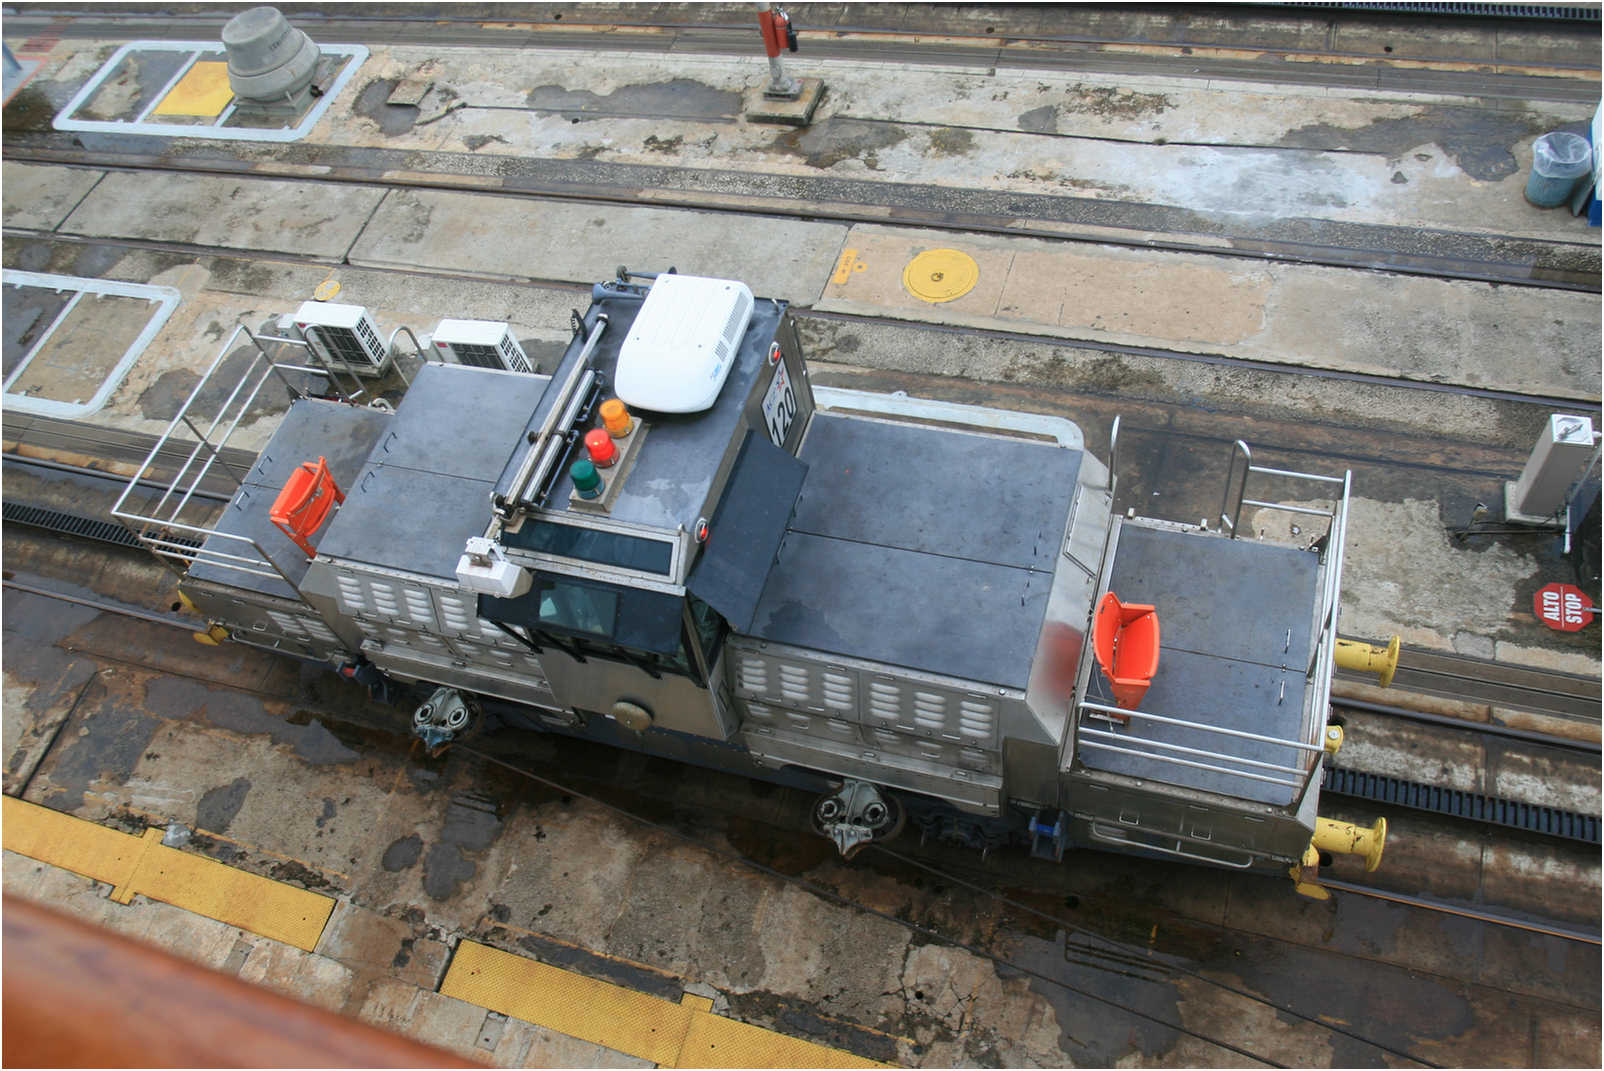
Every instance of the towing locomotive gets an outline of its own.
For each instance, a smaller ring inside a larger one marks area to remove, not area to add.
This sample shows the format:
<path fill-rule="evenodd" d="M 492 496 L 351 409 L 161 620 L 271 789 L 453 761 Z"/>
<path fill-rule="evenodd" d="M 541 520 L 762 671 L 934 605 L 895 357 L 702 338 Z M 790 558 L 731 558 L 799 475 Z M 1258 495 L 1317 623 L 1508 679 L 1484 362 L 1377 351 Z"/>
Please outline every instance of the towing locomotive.
<path fill-rule="evenodd" d="M 498 344 L 448 344 L 445 320 L 431 345 L 456 361 L 425 360 L 396 405 L 300 395 L 268 347 L 319 357 L 328 376 L 390 355 L 360 308 L 306 305 L 277 338 L 237 329 L 146 464 L 182 445 L 181 425 L 200 438 L 153 508 L 128 506 L 139 472 L 113 512 L 151 549 L 181 570 L 181 596 L 212 625 L 199 639 L 241 641 L 325 662 L 346 675 L 414 700 L 412 731 L 436 749 L 485 721 L 579 737 L 815 790 L 814 827 L 847 855 L 908 825 L 985 849 L 1015 841 L 1050 859 L 1077 845 L 1224 867 L 1289 871 L 1301 892 L 1323 897 L 1316 875 L 1323 853 L 1350 852 L 1378 865 L 1385 833 L 1318 817 L 1322 767 L 1343 741 L 1328 712 L 1351 476 L 1268 469 L 1236 443 L 1218 518 L 1193 526 L 1115 512 L 1118 421 L 1104 466 L 1068 420 L 812 385 L 789 307 L 730 280 L 625 273 L 597 287 L 553 373 L 534 373 L 503 325 L 476 325 Z M 193 489 L 223 455 L 211 429 L 230 428 L 275 376 L 298 394 L 221 515 L 192 521 Z M 1241 531 L 1245 507 L 1314 514 L 1323 530 L 1303 548 L 1267 544 Z M 258 354 L 205 433 L 189 411 L 243 332 Z M 1323 505 L 1265 499 L 1275 484 Z M 345 346 L 334 311 L 352 311 Z"/>

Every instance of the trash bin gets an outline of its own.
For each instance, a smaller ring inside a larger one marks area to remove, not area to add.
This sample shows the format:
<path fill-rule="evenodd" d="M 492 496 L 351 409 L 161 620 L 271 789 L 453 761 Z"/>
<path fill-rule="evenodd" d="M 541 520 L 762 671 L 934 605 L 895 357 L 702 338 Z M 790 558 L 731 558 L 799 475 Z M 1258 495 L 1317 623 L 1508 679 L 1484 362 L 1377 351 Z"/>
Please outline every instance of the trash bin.
<path fill-rule="evenodd" d="M 1525 198 L 1536 207 L 1556 207 L 1566 202 L 1578 180 L 1592 170 L 1591 146 L 1585 137 L 1573 133 L 1553 132 L 1542 135 L 1534 142 L 1532 170 L 1525 190 Z"/>

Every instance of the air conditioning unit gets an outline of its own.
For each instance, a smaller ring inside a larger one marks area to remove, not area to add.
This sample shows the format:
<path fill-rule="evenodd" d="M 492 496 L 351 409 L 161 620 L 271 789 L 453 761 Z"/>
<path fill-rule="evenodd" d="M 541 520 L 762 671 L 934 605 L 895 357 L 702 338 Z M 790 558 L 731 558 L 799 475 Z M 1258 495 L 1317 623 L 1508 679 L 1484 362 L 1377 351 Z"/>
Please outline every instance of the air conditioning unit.
<path fill-rule="evenodd" d="M 745 284 L 735 281 L 675 274 L 657 275 L 620 348 L 614 384 L 618 397 L 631 407 L 666 413 L 690 413 L 705 410 L 714 403 L 730 371 L 755 307 L 752 292 Z"/>
<path fill-rule="evenodd" d="M 360 375 L 381 375 L 389 369 L 390 357 L 386 345 L 380 338 L 377 326 L 365 307 L 327 302 L 307 301 L 302 304 L 294 316 L 295 326 L 317 357 L 328 366 Z"/>
<path fill-rule="evenodd" d="M 528 373 L 535 371 L 507 322 L 442 319 L 431 336 L 435 355 L 440 359 L 464 365 Z"/>

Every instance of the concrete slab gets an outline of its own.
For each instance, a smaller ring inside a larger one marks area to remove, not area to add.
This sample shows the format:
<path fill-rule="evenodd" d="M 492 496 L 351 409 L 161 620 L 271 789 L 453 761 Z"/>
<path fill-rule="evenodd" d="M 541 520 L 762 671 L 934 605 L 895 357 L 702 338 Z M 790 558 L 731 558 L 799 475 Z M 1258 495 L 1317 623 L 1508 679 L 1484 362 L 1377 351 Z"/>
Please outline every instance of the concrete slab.
<path fill-rule="evenodd" d="M 1600 395 L 1600 306 L 1595 296 L 1578 293 L 1520 290 L 1476 283 L 1383 275 L 1301 265 L 1264 266 L 1241 259 L 981 235 L 968 236 L 858 224 L 844 240 L 864 269 L 831 276 L 816 307 L 822 310 L 1093 340 L 1124 345 L 1192 350 L 1268 362 L 1597 401 Z M 970 293 L 935 306 L 904 290 L 902 270 L 920 251 L 956 247 L 981 263 L 981 280 Z"/>
<path fill-rule="evenodd" d="M 574 204 L 481 194 L 397 191 L 381 205 L 350 252 L 349 262 L 358 266 L 446 271 L 500 280 L 555 280 L 590 284 L 611 277 L 619 264 L 638 270 L 678 269 L 681 273 L 742 278 L 757 294 L 807 302 L 817 293 L 817 281 L 830 273 L 847 228 L 841 225 L 675 211 L 667 209 Z"/>
<path fill-rule="evenodd" d="M 89 191 L 106 175 L 98 170 L 24 164 L 6 161 L 0 164 L 0 197 L 6 227 L 48 231 L 56 229 Z"/>
<path fill-rule="evenodd" d="M 463 108 L 430 126 L 381 127 L 360 108 L 334 110 L 313 138 L 329 143 L 750 171 L 779 175 L 833 176 L 1075 196 L 1266 219 L 1298 217 L 1364 223 L 1409 223 L 1450 230 L 1589 241 L 1583 224 L 1529 207 L 1521 196 L 1533 138 L 1546 131 L 1588 119 L 1591 105 L 1525 100 L 1515 107 L 1452 95 L 1147 76 L 1059 69 L 921 67 L 897 63 L 895 79 L 868 76 L 872 65 L 798 57 L 797 69 L 830 85 L 808 132 L 778 133 L 770 126 L 677 114 L 661 101 L 676 94 L 726 100 L 721 111 L 739 112 L 741 94 L 764 75 L 763 59 L 676 52 L 668 58 L 594 50 L 522 49 L 515 56 L 495 50 L 376 48 L 367 70 L 400 78 L 427 62 L 437 87 L 448 87 Z M 572 114 L 533 106 L 544 88 L 585 109 Z"/>
<path fill-rule="evenodd" d="M 380 189 L 350 186 L 309 186 L 303 183 L 190 175 L 168 175 L 158 184 L 135 172 L 108 175 L 60 226 L 62 232 L 90 237 L 139 239 L 281 253 L 336 261 L 342 258 L 385 193 Z"/>

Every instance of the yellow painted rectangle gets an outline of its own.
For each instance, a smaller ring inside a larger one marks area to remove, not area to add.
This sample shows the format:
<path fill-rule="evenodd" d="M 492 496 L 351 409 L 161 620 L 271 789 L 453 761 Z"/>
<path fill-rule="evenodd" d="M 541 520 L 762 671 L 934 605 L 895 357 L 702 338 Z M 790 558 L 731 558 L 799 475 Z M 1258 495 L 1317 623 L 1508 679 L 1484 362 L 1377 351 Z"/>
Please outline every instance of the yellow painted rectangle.
<path fill-rule="evenodd" d="M 205 857 L 161 845 L 162 830 L 150 828 L 142 839 L 88 821 L 8 796 L 4 798 L 4 848 L 114 886 L 113 900 L 125 904 L 137 893 L 312 952 L 335 905 L 331 898 L 249 873 Z"/>
<path fill-rule="evenodd" d="M 467 940 L 460 942 L 439 991 L 445 995 L 667 1067 L 886 1067 L 847 1052 L 796 1039 L 710 1013 L 712 1000 L 688 994 L 680 1005 Z"/>
<path fill-rule="evenodd" d="M 693 1011 L 677 1004 L 540 963 L 465 939 L 460 942 L 439 990 L 442 994 L 665 1066 L 674 1066 Z"/>
<path fill-rule="evenodd" d="M 709 1013 L 698 1012 L 693 1019 L 678 1058 L 678 1066 L 690 1068 L 856 1068 L 889 1066 L 840 1050 L 784 1035 Z"/>
<path fill-rule="evenodd" d="M 3 844 L 6 849 L 114 886 L 125 884 L 142 850 L 140 838 L 6 795 L 0 815 L 3 820 Z"/>
<path fill-rule="evenodd" d="M 154 115 L 216 118 L 234 98 L 228 77 L 226 61 L 195 62 L 182 78 L 154 109 Z"/>
<path fill-rule="evenodd" d="M 335 904 L 331 898 L 229 866 L 206 857 L 156 844 L 145 854 L 130 883 L 134 891 L 309 952 L 314 950 Z M 159 840 L 161 831 L 152 829 L 146 835 Z"/>

